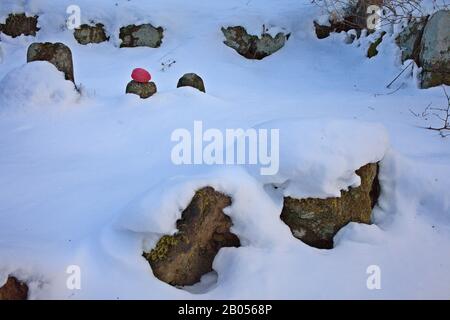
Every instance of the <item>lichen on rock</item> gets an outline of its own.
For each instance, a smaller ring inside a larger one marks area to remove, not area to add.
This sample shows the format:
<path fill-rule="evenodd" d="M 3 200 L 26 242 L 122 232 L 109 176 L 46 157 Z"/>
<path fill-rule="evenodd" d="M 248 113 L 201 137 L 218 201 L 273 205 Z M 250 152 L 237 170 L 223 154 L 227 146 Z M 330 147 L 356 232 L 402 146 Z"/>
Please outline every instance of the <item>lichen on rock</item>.
<path fill-rule="evenodd" d="M 188 86 L 198 89 L 200 91 L 205 92 L 205 88 L 204 83 L 201 77 L 194 73 L 187 73 L 182 76 L 179 80 L 176 88 Z"/>
<path fill-rule="evenodd" d="M 206 187 L 197 191 L 188 207 L 183 211 L 181 219 L 176 222 L 178 233 L 161 237 L 154 249 L 149 252 L 144 252 L 143 255 L 149 263 L 155 276 L 159 279 L 174 286 L 181 286 L 192 285 L 198 282 L 203 275 L 212 271 L 212 265 L 215 257 L 220 249 L 224 247 L 240 247 L 239 237 L 229 231 L 232 225 L 231 218 L 223 213 L 223 209 L 231 204 L 231 198 L 216 191 L 210 187 Z"/>
<path fill-rule="evenodd" d="M 38 22 L 38 16 L 32 16 L 30 17 L 25 15 L 25 13 L 21 13 L 19 14 L 9 14 L 4 24 L 0 24 L 0 32 L 5 34 L 14 38 L 21 35 L 30 36 L 36 36 L 36 33 L 40 30 L 37 26 Z"/>
<path fill-rule="evenodd" d="M 314 198 L 302 199 L 296 199 L 289 197 L 285 197 L 281 218 L 290 228 L 294 236 L 309 245 L 314 247 L 326 249 L 333 248 L 333 237 L 340 229 L 350 222 L 371 223 L 371 211 L 375 205 L 379 195 L 380 189 L 378 179 L 378 164 L 373 163 L 364 166 L 355 172 L 361 177 L 361 185 L 355 188 L 351 188 L 347 191 L 341 191 L 341 196 L 337 198 L 318 199 Z"/>
<path fill-rule="evenodd" d="M 248 34 L 245 28 L 241 26 L 234 26 L 221 29 L 226 39 L 223 43 L 236 50 L 241 55 L 249 59 L 255 59 L 260 60 L 274 53 L 282 48 L 289 37 L 290 36 L 280 32 L 274 37 L 267 33 L 263 33 L 260 38 L 257 36 Z"/>
<path fill-rule="evenodd" d="M 74 29 L 74 36 L 78 43 L 85 45 L 93 43 L 94 44 L 104 42 L 109 40 L 109 38 L 106 34 L 103 24 L 99 23 L 93 25 L 83 24 L 78 28 Z"/>
<path fill-rule="evenodd" d="M 409 59 L 411 59 L 415 61 L 418 66 L 419 63 L 420 46 L 424 28 L 428 20 L 428 16 L 418 19 L 411 20 L 408 24 L 399 34 L 395 40 L 402 52 L 401 58 L 403 62 Z"/>
<path fill-rule="evenodd" d="M 70 48 L 65 45 L 61 43 L 51 43 L 48 42 L 44 43 L 34 43 L 29 46 L 27 53 L 27 62 L 38 61 L 47 61 L 51 63 L 60 71 L 64 73 L 66 81 L 67 79 L 75 83 L 74 76 L 74 72 L 72 54 Z"/>
<path fill-rule="evenodd" d="M 163 27 L 158 27 L 156 28 L 150 24 L 144 24 L 140 25 L 131 25 L 121 28 L 120 31 L 119 37 L 122 41 L 120 47 L 142 47 L 140 46 L 155 48 L 160 47 L 163 37 Z"/>
<path fill-rule="evenodd" d="M 423 68 L 421 88 L 428 88 L 444 84 L 446 85 L 450 85 L 450 10 L 440 10 L 433 14 L 429 19 L 424 29 L 421 44 L 421 48 L 419 57 L 420 65 Z"/>
<path fill-rule="evenodd" d="M 157 88 L 155 83 L 154 82 L 150 82 L 144 83 L 133 80 L 128 83 L 128 84 L 126 88 L 126 93 L 129 94 L 135 94 L 140 96 L 140 98 L 145 99 L 149 98 L 157 92 Z"/>

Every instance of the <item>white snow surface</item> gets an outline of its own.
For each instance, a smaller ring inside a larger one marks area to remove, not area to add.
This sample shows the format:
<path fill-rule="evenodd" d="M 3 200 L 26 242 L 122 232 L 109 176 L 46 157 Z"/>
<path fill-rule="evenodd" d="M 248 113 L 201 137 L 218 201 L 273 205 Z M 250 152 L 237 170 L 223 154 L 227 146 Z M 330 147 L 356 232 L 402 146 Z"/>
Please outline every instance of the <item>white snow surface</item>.
<path fill-rule="evenodd" d="M 445 102 L 441 88 L 417 89 L 418 68 L 404 73 L 389 90 L 385 86 L 410 62 L 400 63 L 400 52 L 394 43 L 395 33 L 384 36 L 377 56 L 369 60 L 364 55 L 377 33 L 346 45 L 344 32 L 318 41 L 312 23 L 324 13 L 308 1 L 292 0 L 270 1 L 266 0 L 192 1 L 173 0 L 143 1 L 79 1 L 82 23 L 102 22 L 111 38 L 109 42 L 82 46 L 75 41 L 71 32 L 65 28 L 66 9 L 73 1 L 30 0 L 24 1 L 5 0 L 0 8 L 0 22 L 12 11 L 39 15 L 39 31 L 36 37 L 0 35 L 0 175 L 0 285 L 9 273 L 29 282 L 31 299 L 346 299 L 450 298 L 450 140 L 421 127 L 429 125 L 409 111 L 420 112 L 429 104 L 442 107 Z M 198 188 L 210 186 L 232 197 L 232 205 L 224 210 L 234 220 L 232 231 L 240 237 L 242 247 L 221 249 L 213 264 L 216 274 L 208 274 L 198 286 L 183 291 L 156 279 L 141 253 L 152 248 L 161 235 L 176 233 L 176 222 Z M 351 223 L 338 232 L 333 250 L 317 250 L 294 238 L 280 218 L 284 196 L 325 198 L 339 195 L 340 190 L 360 185 L 355 170 L 367 163 L 379 161 L 382 192 L 370 225 Z M 253 166 L 190 165 L 176 166 L 171 161 L 171 133 L 178 128 L 192 129 L 194 121 L 202 120 L 205 128 L 275 128 L 280 130 L 280 170 L 275 176 L 260 176 Z M 292 34 L 283 49 L 260 61 L 247 60 L 223 44 L 222 26 L 244 25 L 250 33 L 261 34 L 263 24 L 273 30 L 287 30 Z M 57 69 L 44 61 L 25 64 L 28 45 L 37 41 L 63 42 L 72 49 L 76 80 L 81 96 Z M 133 23 L 148 23 L 165 28 L 161 48 L 119 48 L 119 27 Z M 146 101 L 124 93 L 133 67 L 148 68 L 158 87 L 158 93 Z M 177 80 L 186 72 L 195 72 L 205 80 L 206 94 L 188 87 L 176 89 Z M 381 290 L 368 290 L 366 269 L 373 264 L 381 268 Z M 81 267 L 81 290 L 71 290 L 66 285 L 69 265 Z M 176 62 L 165 69 L 161 63 Z"/>
<path fill-rule="evenodd" d="M 31 108 L 39 109 L 40 108 L 56 108 L 61 109 L 65 106 L 69 106 L 75 104 L 79 96 L 72 82 L 65 80 L 63 73 L 57 70 L 55 66 L 48 62 L 44 61 L 35 61 L 24 65 L 10 71 L 0 82 L 0 104 L 1 108 L 0 112 L 5 112 L 9 111 L 14 113 L 20 110 L 26 111 Z M 45 81 L 42 80 L 45 76 Z"/>

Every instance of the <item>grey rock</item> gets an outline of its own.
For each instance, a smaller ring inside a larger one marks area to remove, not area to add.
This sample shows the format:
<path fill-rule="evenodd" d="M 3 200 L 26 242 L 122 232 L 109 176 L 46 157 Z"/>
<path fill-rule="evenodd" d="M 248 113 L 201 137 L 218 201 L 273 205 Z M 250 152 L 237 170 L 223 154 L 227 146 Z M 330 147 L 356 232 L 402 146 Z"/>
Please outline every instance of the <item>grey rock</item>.
<path fill-rule="evenodd" d="M 160 46 L 162 42 L 163 36 L 163 28 L 159 27 L 155 28 L 150 24 L 144 24 L 140 25 L 131 25 L 121 28 L 119 36 L 122 41 L 120 47 L 140 47 L 140 46 L 156 48 Z"/>
<path fill-rule="evenodd" d="M 226 39 L 223 43 L 236 50 L 241 55 L 249 59 L 255 59 L 260 60 L 268 56 L 281 49 L 284 45 L 289 36 L 280 32 L 274 37 L 266 33 L 262 34 L 261 38 L 256 37 L 258 36 L 248 34 L 245 28 L 241 26 L 232 26 L 234 27 L 223 28 L 221 29 Z"/>
<path fill-rule="evenodd" d="M 450 85 L 450 10 L 440 10 L 431 16 L 424 29 L 421 44 L 421 50 L 419 58 L 423 70 L 421 88 L 427 88 L 444 84 Z"/>
<path fill-rule="evenodd" d="M 399 34 L 396 40 L 397 45 L 398 45 L 402 52 L 401 58 L 403 62 L 409 59 L 413 59 L 419 66 L 419 56 L 421 48 L 421 42 L 423 31 L 427 22 L 428 17 L 422 17 L 424 18 L 416 19 L 412 20 Z"/>

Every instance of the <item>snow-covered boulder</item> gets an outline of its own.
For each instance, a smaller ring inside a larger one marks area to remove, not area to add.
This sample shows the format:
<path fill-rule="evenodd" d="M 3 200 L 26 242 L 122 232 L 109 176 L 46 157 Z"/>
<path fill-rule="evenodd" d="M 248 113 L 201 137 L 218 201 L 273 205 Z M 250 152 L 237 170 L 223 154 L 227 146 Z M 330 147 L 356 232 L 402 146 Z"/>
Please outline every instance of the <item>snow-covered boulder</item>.
<path fill-rule="evenodd" d="M 332 249 L 334 244 L 333 238 L 339 230 L 350 222 L 356 222 L 370 224 L 372 210 L 378 199 L 380 188 L 378 178 L 378 164 L 367 164 L 355 172 L 361 179 L 361 185 L 355 188 L 351 188 L 347 191 L 341 191 L 340 197 L 336 197 L 324 199 L 313 198 L 301 199 L 297 199 L 289 197 L 285 197 L 281 218 L 290 228 L 294 236 L 311 246 L 324 249 Z"/>
<path fill-rule="evenodd" d="M 23 13 L 18 14 L 10 14 L 6 20 L 4 24 L 0 24 L 0 32 L 5 34 L 14 38 L 21 35 L 32 36 L 36 36 L 36 33 L 40 30 L 37 26 L 38 22 L 38 16 L 27 16 Z"/>
<path fill-rule="evenodd" d="M 109 40 L 109 38 L 106 34 L 103 24 L 99 23 L 92 25 L 84 24 L 74 30 L 74 36 L 78 43 L 85 45 L 92 43 L 94 44 L 104 42 Z"/>
<path fill-rule="evenodd" d="M 188 86 L 198 89 L 199 91 L 206 92 L 205 89 L 204 83 L 201 77 L 194 73 L 187 73 L 182 76 L 179 80 L 176 88 Z"/>
<path fill-rule="evenodd" d="M 70 81 L 65 80 L 63 73 L 57 70 L 55 66 L 47 62 L 39 61 L 28 63 L 9 72 L 0 82 L 0 109 L 26 109 L 33 108 L 42 109 L 52 106 L 56 106 L 60 107 L 74 103 L 78 100 L 79 95 L 75 88 L 74 84 Z"/>
<path fill-rule="evenodd" d="M 421 45 L 420 61 L 423 69 L 422 80 L 422 87 L 425 88 L 431 87 L 443 84 L 450 85 L 450 10 L 440 10 L 431 17 L 425 27 L 423 34 Z"/>
<path fill-rule="evenodd" d="M 140 46 L 155 48 L 160 47 L 163 37 L 163 28 L 159 27 L 155 28 L 152 24 L 143 24 L 141 25 L 131 25 L 121 28 L 120 31 L 119 37 L 122 41 L 120 47 L 142 47 Z"/>
<path fill-rule="evenodd" d="M 192 285 L 198 282 L 204 274 L 211 272 L 214 259 L 220 249 L 224 247 L 240 247 L 239 237 L 229 231 L 232 225 L 230 217 L 223 213 L 223 209 L 231 205 L 231 198 L 207 186 L 197 191 L 189 206 L 183 211 L 182 216 L 177 222 L 178 232 L 174 235 L 165 235 L 159 240 L 154 249 L 147 253 L 144 252 L 144 256 L 149 262 L 156 277 L 170 284 L 179 286 Z"/>
<path fill-rule="evenodd" d="M 274 36 L 268 33 L 263 33 L 260 38 L 257 36 L 248 34 L 245 28 L 241 26 L 234 26 L 221 29 L 226 39 L 224 44 L 236 50 L 241 55 L 249 59 L 255 59 L 260 60 L 274 53 L 282 48 L 289 37 L 289 34 L 284 34 L 283 32 L 279 32 Z"/>
<path fill-rule="evenodd" d="M 51 43 L 48 42 L 44 43 L 34 43 L 29 46 L 27 53 L 27 62 L 38 61 L 47 61 L 51 63 L 60 71 L 64 73 L 66 81 L 67 79 L 75 83 L 74 76 L 74 70 L 73 66 L 72 53 L 69 47 L 61 43 Z"/>

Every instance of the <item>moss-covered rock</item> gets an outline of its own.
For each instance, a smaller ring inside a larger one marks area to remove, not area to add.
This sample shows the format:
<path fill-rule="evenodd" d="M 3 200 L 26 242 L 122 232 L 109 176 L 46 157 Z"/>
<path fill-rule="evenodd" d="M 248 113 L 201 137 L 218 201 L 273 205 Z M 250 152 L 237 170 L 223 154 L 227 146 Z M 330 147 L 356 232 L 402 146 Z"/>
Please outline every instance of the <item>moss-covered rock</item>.
<path fill-rule="evenodd" d="M 29 46 L 27 54 L 27 62 L 38 61 L 47 61 L 53 64 L 57 69 L 65 74 L 65 79 L 71 81 L 75 83 L 74 76 L 74 72 L 72 54 L 70 48 L 65 45 L 61 43 L 50 43 L 34 43 Z"/>
<path fill-rule="evenodd" d="M 4 285 L 0 287 L 0 300 L 26 300 L 28 297 L 28 287 L 25 283 L 20 281 L 16 278 L 12 276 L 7 277 L 7 281 Z"/>
<path fill-rule="evenodd" d="M 355 172 L 361 177 L 361 185 L 355 188 L 351 188 L 347 191 L 342 191 L 340 198 L 317 199 L 313 198 L 303 199 L 296 199 L 289 197 L 285 197 L 281 218 L 290 228 L 294 236 L 309 245 L 314 247 L 328 249 L 333 248 L 333 237 L 341 228 L 350 222 L 370 223 L 372 210 L 375 205 L 379 195 L 380 190 L 378 180 L 378 164 L 368 164 Z"/>
<path fill-rule="evenodd" d="M 84 24 L 74 30 L 74 36 L 78 43 L 85 45 L 93 43 L 94 44 L 104 42 L 109 40 L 109 38 L 106 34 L 103 24 L 99 23 L 93 26 L 86 24 Z"/>
<path fill-rule="evenodd" d="M 255 59 L 260 60 L 274 53 L 282 48 L 289 36 L 281 32 L 274 37 L 266 33 L 262 34 L 260 38 L 257 36 L 248 34 L 245 28 L 241 26 L 234 26 L 221 29 L 226 39 L 224 44 L 236 50 L 241 55 L 249 59 Z"/>
<path fill-rule="evenodd" d="M 20 14 L 10 14 L 7 18 L 4 24 L 0 24 L 0 32 L 5 34 L 14 38 L 21 35 L 32 36 L 36 36 L 36 33 L 40 30 L 37 26 L 38 22 L 38 16 L 33 16 L 29 17 L 22 13 Z"/>
<path fill-rule="evenodd" d="M 177 221 L 178 232 L 172 236 L 164 235 L 157 243 L 154 249 L 149 252 L 144 252 L 143 256 L 148 260 L 156 277 L 161 280 L 175 286 L 191 285 L 199 282 L 202 275 L 212 271 L 212 265 L 215 257 L 220 249 L 224 247 L 237 247 L 241 245 L 237 236 L 229 231 L 232 225 L 231 218 L 223 213 L 223 209 L 231 204 L 231 198 L 216 191 L 209 186 L 197 191 L 188 207 L 183 211 L 181 219 Z"/>
<path fill-rule="evenodd" d="M 158 27 L 156 28 L 150 24 L 143 24 L 141 25 L 131 25 L 121 28 L 120 31 L 119 37 L 122 41 L 120 47 L 148 47 L 155 48 L 160 47 L 163 37 L 163 27 Z"/>
<path fill-rule="evenodd" d="M 179 80 L 176 88 L 188 86 L 198 89 L 200 91 L 205 92 L 205 88 L 204 83 L 201 77 L 194 73 L 187 73 L 182 76 Z"/>
<path fill-rule="evenodd" d="M 126 93 L 129 94 L 135 94 L 140 96 L 140 98 L 145 99 L 149 98 L 157 92 L 157 88 L 155 83 L 151 82 L 143 83 L 132 80 L 128 84 L 126 88 Z"/>

